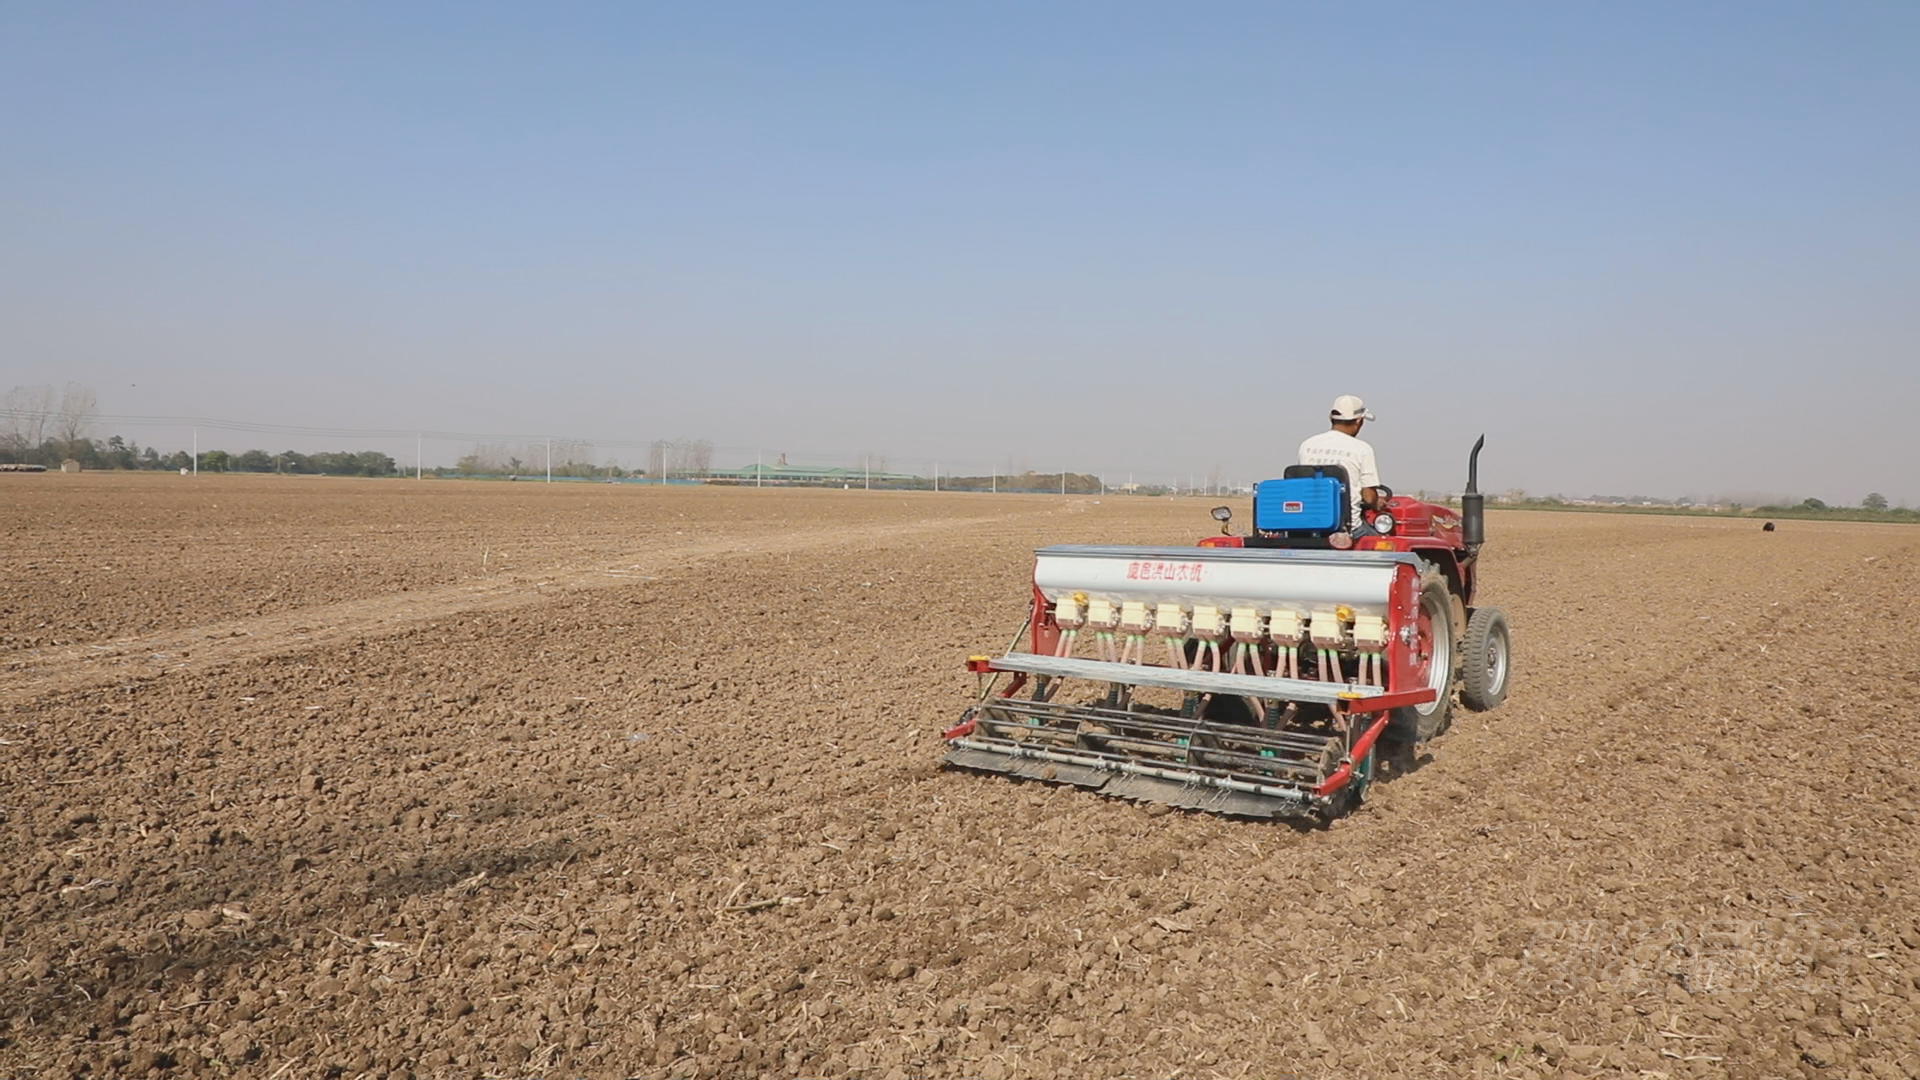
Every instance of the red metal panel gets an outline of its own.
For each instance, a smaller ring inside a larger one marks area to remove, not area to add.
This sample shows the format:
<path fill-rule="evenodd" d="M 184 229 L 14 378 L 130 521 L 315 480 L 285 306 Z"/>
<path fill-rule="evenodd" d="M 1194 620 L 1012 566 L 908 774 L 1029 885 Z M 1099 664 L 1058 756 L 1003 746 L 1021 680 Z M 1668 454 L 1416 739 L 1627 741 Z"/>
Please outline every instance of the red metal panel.
<path fill-rule="evenodd" d="M 1438 694 L 1430 685 L 1412 689 L 1393 691 L 1363 699 L 1356 699 L 1343 706 L 1341 711 L 1357 715 L 1369 715 L 1375 712 L 1428 703 L 1437 699 Z"/>
<path fill-rule="evenodd" d="M 1052 656 L 1057 648 L 1061 631 L 1054 618 L 1051 606 L 1036 584 L 1032 590 L 1031 638 L 1030 652 L 1038 655 Z"/>
<path fill-rule="evenodd" d="M 1402 537 L 1432 537 L 1433 517 L 1433 507 L 1428 503 L 1408 497 L 1396 496 L 1387 501 L 1387 509 L 1394 516 L 1395 524 L 1394 535 Z"/>
<path fill-rule="evenodd" d="M 1427 689 L 1424 671 L 1416 678 L 1412 678 L 1415 652 L 1407 638 L 1419 634 L 1419 603 L 1420 573 L 1417 567 L 1403 564 L 1397 568 L 1392 586 L 1388 621 L 1387 684 L 1390 692 L 1403 692 L 1417 688 Z"/>

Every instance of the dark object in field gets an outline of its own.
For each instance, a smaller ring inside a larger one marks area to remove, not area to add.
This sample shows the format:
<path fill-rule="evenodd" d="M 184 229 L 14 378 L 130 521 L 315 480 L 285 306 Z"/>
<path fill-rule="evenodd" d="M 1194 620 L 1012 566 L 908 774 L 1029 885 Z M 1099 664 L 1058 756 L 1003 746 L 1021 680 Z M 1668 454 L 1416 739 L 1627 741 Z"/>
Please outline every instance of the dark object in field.
<path fill-rule="evenodd" d="M 1775 531 L 1775 527 L 1774 523 L 1769 521 L 1763 524 L 1763 531 L 1767 532 L 1771 532 Z"/>

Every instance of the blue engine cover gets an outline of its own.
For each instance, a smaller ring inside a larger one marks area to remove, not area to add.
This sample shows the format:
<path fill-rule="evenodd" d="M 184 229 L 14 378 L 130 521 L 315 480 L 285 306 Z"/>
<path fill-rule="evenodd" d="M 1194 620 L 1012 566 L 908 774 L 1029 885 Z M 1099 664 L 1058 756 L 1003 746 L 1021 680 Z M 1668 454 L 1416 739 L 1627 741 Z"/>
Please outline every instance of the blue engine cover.
<path fill-rule="evenodd" d="M 1331 531 L 1338 527 L 1342 514 L 1344 495 L 1343 486 L 1337 478 L 1325 476 L 1264 480 L 1255 486 L 1254 528 L 1264 531 Z"/>

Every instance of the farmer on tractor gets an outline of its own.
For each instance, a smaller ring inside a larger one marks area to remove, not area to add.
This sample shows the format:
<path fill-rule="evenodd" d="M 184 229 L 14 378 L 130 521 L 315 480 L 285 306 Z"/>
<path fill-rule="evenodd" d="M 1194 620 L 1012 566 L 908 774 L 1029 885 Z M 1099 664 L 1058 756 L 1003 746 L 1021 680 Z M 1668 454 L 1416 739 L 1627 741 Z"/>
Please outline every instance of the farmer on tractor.
<path fill-rule="evenodd" d="M 1363 521 L 1362 509 L 1379 509 L 1385 502 L 1373 448 L 1358 436 L 1365 422 L 1374 418 L 1359 396 L 1342 394 L 1334 400 L 1330 414 L 1330 429 L 1303 441 L 1298 450 L 1299 464 L 1313 466 L 1337 465 L 1345 469 L 1350 507 L 1349 521 L 1354 535 L 1371 535 L 1375 530 Z"/>

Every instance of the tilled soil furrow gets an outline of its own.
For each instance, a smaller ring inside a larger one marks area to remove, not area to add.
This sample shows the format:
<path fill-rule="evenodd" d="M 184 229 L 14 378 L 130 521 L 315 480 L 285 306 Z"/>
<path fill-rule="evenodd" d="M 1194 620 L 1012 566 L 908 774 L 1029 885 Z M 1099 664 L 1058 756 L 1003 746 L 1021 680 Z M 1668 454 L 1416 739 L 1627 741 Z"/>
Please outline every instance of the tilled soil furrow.
<path fill-rule="evenodd" d="M 0 706 L 86 685 L 143 679 L 188 667 L 226 664 L 295 649 L 323 647 L 344 639 L 389 634 L 408 624 L 548 603 L 558 595 L 586 589 L 617 588 L 698 567 L 713 560 L 762 553 L 837 552 L 855 542 L 863 545 L 894 542 L 928 532 L 1000 526 L 1004 516 L 854 528 L 841 526 L 785 532 L 746 543 L 730 537 L 687 544 L 669 552 L 636 551 L 586 564 L 547 566 L 535 574 L 519 573 L 504 577 L 295 610 L 275 615 L 228 621 L 143 638 L 18 652 L 7 660 L 8 680 L 0 688 Z"/>
<path fill-rule="evenodd" d="M 1912 861 L 1894 824 L 1914 815 L 1913 737 L 1895 723 L 1920 689 L 1901 630 L 1918 615 L 1920 562 L 1904 530 L 1758 530 L 1577 515 L 1495 515 L 1486 596 L 1514 611 L 1520 681 L 1500 712 L 1462 715 L 1414 770 L 1376 785 L 1367 806 L 1328 830 L 1306 830 L 1149 808 L 1069 790 L 939 770 L 937 736 L 972 692 L 963 657 L 1001 645 L 1024 613 L 1030 547 L 1053 541 L 1190 542 L 1194 508 L 1135 500 L 946 528 L 923 500 L 835 545 L 717 555 L 624 587 L 578 589 L 110 685 L 15 700 L 3 718 L 4 855 L 6 1065 L 25 1075 L 121 1075 L 166 1063 L 184 1075 L 370 1075 L 1008 1077 L 1311 1075 L 1910 1075 L 1920 1068 Z"/>

